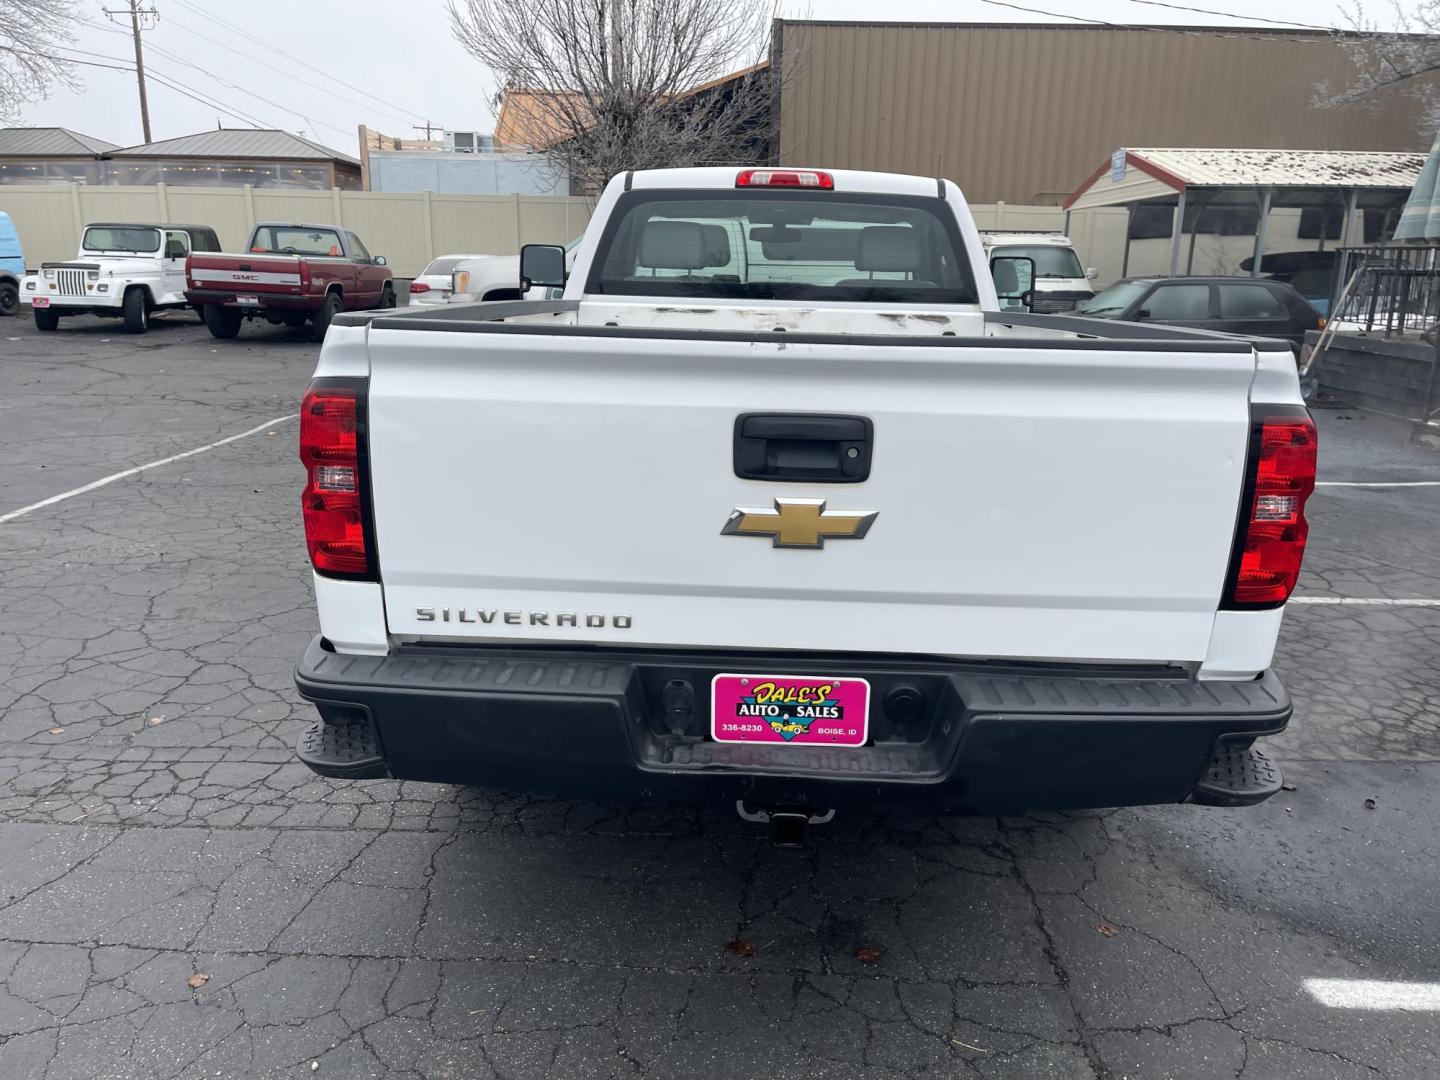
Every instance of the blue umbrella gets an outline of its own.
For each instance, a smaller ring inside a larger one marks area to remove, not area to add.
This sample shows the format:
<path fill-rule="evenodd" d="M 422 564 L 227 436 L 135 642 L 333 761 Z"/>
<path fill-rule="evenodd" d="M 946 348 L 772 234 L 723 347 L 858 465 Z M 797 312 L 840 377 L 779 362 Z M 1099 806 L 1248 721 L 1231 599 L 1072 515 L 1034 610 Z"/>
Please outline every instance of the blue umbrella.
<path fill-rule="evenodd" d="M 1440 242 L 1440 132 L 1436 139 L 1403 209 L 1393 237 L 1397 241 L 1426 242 Z"/>

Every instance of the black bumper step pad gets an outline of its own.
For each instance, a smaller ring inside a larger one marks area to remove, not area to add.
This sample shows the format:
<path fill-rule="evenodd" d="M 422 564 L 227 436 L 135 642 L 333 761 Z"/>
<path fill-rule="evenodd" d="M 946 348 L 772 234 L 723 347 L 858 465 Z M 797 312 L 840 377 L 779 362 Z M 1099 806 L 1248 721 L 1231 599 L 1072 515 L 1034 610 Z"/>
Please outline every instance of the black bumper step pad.
<path fill-rule="evenodd" d="M 1192 801 L 1203 805 L 1220 806 L 1248 806 L 1262 802 L 1279 792 L 1283 783 L 1283 771 L 1255 746 L 1226 741 L 1218 746 L 1205 775 L 1195 789 Z"/>

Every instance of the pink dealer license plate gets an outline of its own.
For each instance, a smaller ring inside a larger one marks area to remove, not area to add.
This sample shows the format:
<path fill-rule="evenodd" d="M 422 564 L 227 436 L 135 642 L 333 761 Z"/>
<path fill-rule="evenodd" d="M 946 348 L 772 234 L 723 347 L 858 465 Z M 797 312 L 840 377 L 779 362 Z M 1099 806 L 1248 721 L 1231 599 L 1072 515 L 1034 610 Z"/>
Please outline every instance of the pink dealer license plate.
<path fill-rule="evenodd" d="M 719 674 L 712 681 L 712 738 L 721 742 L 860 747 L 868 738 L 869 682 L 856 678 Z"/>

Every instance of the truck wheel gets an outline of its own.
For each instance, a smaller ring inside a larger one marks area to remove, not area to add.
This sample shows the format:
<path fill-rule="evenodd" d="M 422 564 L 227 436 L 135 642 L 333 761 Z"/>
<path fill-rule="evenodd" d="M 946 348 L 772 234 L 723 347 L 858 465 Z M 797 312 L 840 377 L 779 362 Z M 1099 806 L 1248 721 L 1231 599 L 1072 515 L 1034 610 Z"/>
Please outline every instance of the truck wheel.
<path fill-rule="evenodd" d="M 134 287 L 126 291 L 123 300 L 123 316 L 125 329 L 128 333 L 135 334 L 145 333 L 148 328 L 149 318 L 149 307 L 147 294 L 143 288 Z"/>
<path fill-rule="evenodd" d="M 206 315 L 207 305 L 201 304 L 196 304 L 191 307 L 201 324 L 206 324 Z"/>
<path fill-rule="evenodd" d="M 314 340 L 323 341 L 329 326 L 334 316 L 342 310 L 343 302 L 340 294 L 336 291 L 332 291 L 327 294 L 320 310 L 315 313 L 312 331 Z"/>
<path fill-rule="evenodd" d="M 35 308 L 34 313 L 34 321 L 38 330 L 46 332 L 55 331 L 59 324 L 59 316 L 57 312 L 51 309 L 45 309 Z"/>
<path fill-rule="evenodd" d="M 15 283 L 7 281 L 0 284 L 0 316 L 13 316 L 17 314 L 20 304 L 18 287 Z"/>
<path fill-rule="evenodd" d="M 233 339 L 238 335 L 243 318 L 240 312 L 227 309 L 217 303 L 204 306 L 204 320 L 212 336 L 217 339 Z"/>
<path fill-rule="evenodd" d="M 397 299 L 395 291 L 392 284 L 388 283 L 384 286 L 380 303 L 381 309 L 394 309 L 397 305 Z"/>

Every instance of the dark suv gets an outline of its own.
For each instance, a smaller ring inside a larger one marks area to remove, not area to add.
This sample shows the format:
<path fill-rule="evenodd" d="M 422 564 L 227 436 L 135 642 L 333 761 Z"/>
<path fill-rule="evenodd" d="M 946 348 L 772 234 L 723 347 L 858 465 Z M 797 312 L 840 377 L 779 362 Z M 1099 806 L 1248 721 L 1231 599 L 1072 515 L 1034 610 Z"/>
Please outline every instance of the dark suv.
<path fill-rule="evenodd" d="M 1292 286 L 1265 278 L 1223 277 L 1131 278 L 1118 281 L 1076 307 L 1074 315 L 1137 322 L 1152 322 L 1254 336 L 1286 339 L 1298 350 L 1306 332 L 1323 328 L 1324 319 Z"/>

